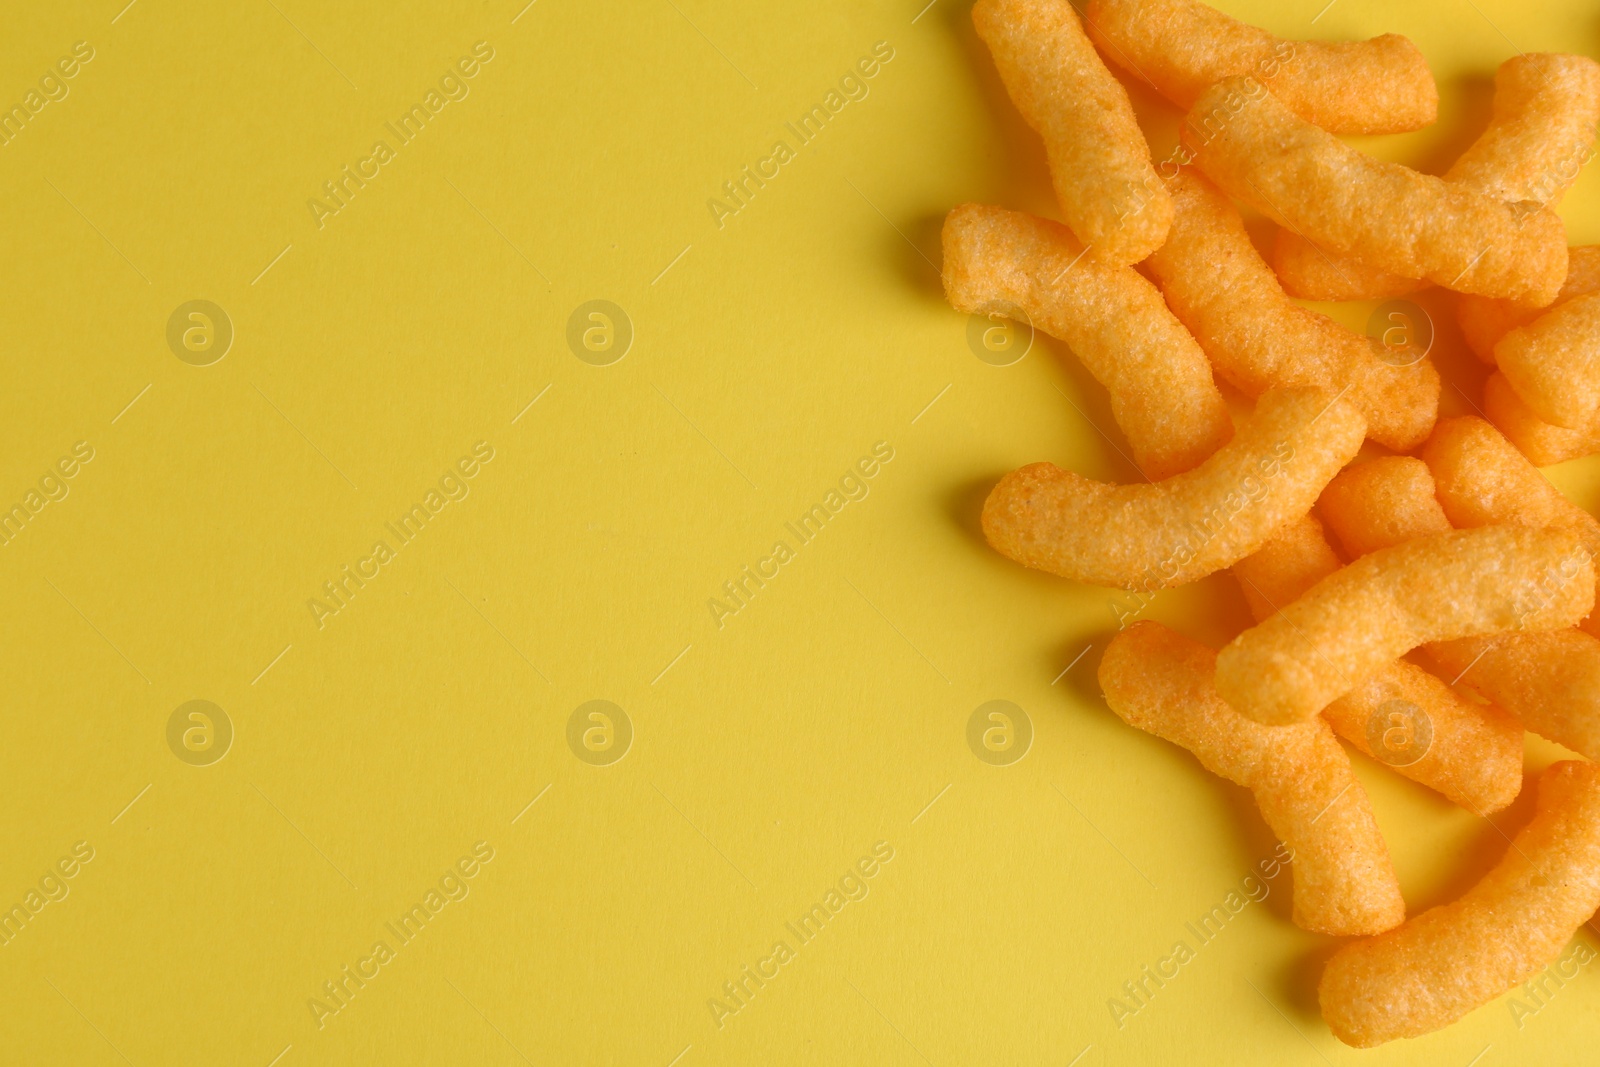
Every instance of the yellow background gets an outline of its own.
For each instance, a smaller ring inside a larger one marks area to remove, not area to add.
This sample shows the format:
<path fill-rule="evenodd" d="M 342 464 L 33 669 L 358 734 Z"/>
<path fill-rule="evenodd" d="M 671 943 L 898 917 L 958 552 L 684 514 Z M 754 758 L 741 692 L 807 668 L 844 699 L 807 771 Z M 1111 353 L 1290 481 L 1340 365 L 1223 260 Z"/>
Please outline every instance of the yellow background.
<path fill-rule="evenodd" d="M 1123 480 L 1103 393 L 1047 338 L 1009 368 L 980 363 L 936 282 L 941 215 L 966 199 L 1052 213 L 1041 150 L 1008 105 L 961 2 L 742 4 L 712 0 L 349 4 L 96 2 L 12 6 L 0 44 L 0 101 L 10 107 L 79 39 L 96 55 L 0 154 L 7 387 L 0 394 L 0 504 L 16 503 L 80 439 L 96 455 L 0 554 L 5 740 L 0 749 L 0 907 L 19 902 L 78 840 L 95 855 L 0 953 L 0 1061 L 31 1064 L 620 1063 L 1322 1063 L 1577 1063 L 1600 1039 L 1600 980 L 1587 970 L 1519 1029 L 1502 1000 L 1439 1035 L 1362 1054 L 1338 1045 L 1317 1017 L 1313 984 L 1333 943 L 1289 925 L 1287 873 L 1120 1030 L 1106 1004 L 1273 850 L 1248 795 L 1203 773 L 1186 753 L 1121 725 L 1101 703 L 1093 672 L 1112 627 L 1104 593 L 1024 571 L 987 551 L 974 529 L 981 495 L 1002 471 L 1043 457 Z M 1363 146 L 1437 172 L 1482 128 L 1493 69 L 1517 49 L 1600 53 L 1600 15 L 1580 0 L 1351 1 L 1282 4 L 1223 5 L 1289 38 L 1409 34 L 1429 56 L 1444 98 L 1436 128 Z M 1485 822 L 1356 756 L 1414 912 L 1454 896 L 1494 863 L 1527 803 Z M 469 88 L 320 230 L 306 204 L 480 40 L 495 50 Z M 307 604 L 480 439 L 496 451 L 469 487 L 320 630 Z M 495 850 L 470 887 L 319 1029 L 308 1004 L 480 840 Z M 880 440 L 895 458 L 720 630 L 706 604 Z M 869 87 L 720 229 L 705 202 L 769 148 L 880 40 L 894 50 Z M 880 840 L 895 856 L 743 1009 L 717 1026 L 707 1005 Z M 1247 622 L 1228 577 L 1161 595 L 1148 614 L 1218 645 Z M 164 338 L 172 310 L 194 298 L 217 302 L 236 330 L 226 358 L 201 368 L 177 360 Z M 609 767 L 584 764 L 567 745 L 567 718 L 589 699 L 614 700 L 633 723 L 632 750 Z M 592 367 L 567 349 L 567 317 L 592 298 L 625 308 L 636 336 L 621 362 Z M 1036 736 L 1020 763 L 989 766 L 966 745 L 968 716 L 991 698 L 1024 707 Z M 219 704 L 236 731 L 225 759 L 191 767 L 166 746 L 168 716 L 191 698 Z M 1483 378 L 1434 293 L 1440 366 L 1475 400 Z M 1600 240 L 1600 178 L 1591 166 L 1563 206 L 1574 244 Z M 1158 156 L 1172 146 L 1175 111 L 1133 90 Z M 1578 462 L 1551 475 L 1592 507 L 1596 467 Z M 1558 753 L 1532 741 L 1530 767 Z"/>

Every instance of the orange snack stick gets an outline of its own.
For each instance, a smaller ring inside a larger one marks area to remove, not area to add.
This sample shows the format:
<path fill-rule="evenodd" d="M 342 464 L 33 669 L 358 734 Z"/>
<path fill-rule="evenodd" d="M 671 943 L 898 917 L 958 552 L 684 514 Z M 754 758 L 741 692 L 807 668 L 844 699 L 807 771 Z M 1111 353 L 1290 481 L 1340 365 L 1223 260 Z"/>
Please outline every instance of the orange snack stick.
<path fill-rule="evenodd" d="M 1591 558 L 1600 551 L 1600 522 L 1565 497 L 1521 453 L 1486 421 L 1470 416 L 1442 419 L 1420 454 L 1433 475 L 1436 495 L 1450 523 L 1461 529 L 1496 524 L 1511 524 L 1567 530 L 1577 537 Z M 1600 637 L 1600 620 L 1585 620 L 1583 628 Z"/>
<path fill-rule="evenodd" d="M 1342 947 L 1329 961 L 1318 988 L 1322 1013 L 1336 1037 L 1347 1044 L 1362 1048 L 1436 1031 L 1511 989 L 1555 962 L 1573 935 L 1600 906 L 1600 766 L 1566 760 L 1552 765 L 1539 779 L 1536 815 L 1518 834 L 1498 865 L 1458 900 L 1428 910 L 1386 933 Z"/>
<path fill-rule="evenodd" d="M 1112 415 L 1128 439 L 1135 463 L 1151 478 L 1160 479 L 1195 467 L 1230 439 L 1234 428 L 1204 352 L 1170 311 L 1156 287 L 1134 269 L 1104 265 L 1082 256 L 1083 247 L 1062 224 L 1001 208 L 966 203 L 949 212 L 943 230 L 943 280 L 948 299 L 956 310 L 971 314 L 1019 314 L 1048 333 L 1065 341 L 1092 375 L 1109 390 Z"/>
<path fill-rule="evenodd" d="M 1600 755 L 1600 641 L 1586 633 L 1571 629 L 1545 633 L 1527 633 L 1468 638 L 1429 645 L 1426 651 L 1447 677 L 1465 684 L 1517 717 L 1527 729 L 1587 755 Z M 1414 458 L 1390 457 L 1351 468 L 1330 484 L 1320 503 L 1321 511 L 1351 551 L 1368 551 L 1451 527 L 1435 492 L 1435 482 L 1426 467 Z M 1501 510 L 1502 521 L 1512 521 L 1511 513 Z M 1484 475 L 1487 483 L 1495 483 L 1492 470 Z"/>
<path fill-rule="evenodd" d="M 1260 622 L 1275 614 L 1281 606 L 1291 603 L 1322 579 L 1344 566 L 1327 541 L 1322 524 L 1313 513 L 1309 512 L 1288 523 L 1258 550 L 1235 563 L 1232 569 L 1255 622 Z"/>
<path fill-rule="evenodd" d="M 1468 638 L 1428 646 L 1427 653 L 1443 672 L 1513 713 L 1528 730 L 1593 759 L 1600 759 L 1600 640 L 1579 629 L 1566 629 L 1552 632 Z"/>
<path fill-rule="evenodd" d="M 1005 475 L 988 496 L 981 515 L 985 535 L 992 548 L 1020 563 L 1080 582 L 1148 591 L 1194 582 L 1254 552 L 1290 520 L 1306 513 L 1328 480 L 1356 453 L 1365 434 L 1365 423 L 1352 405 L 1314 389 L 1285 389 L 1266 392 L 1233 440 L 1198 468 L 1157 483 L 1118 486 L 1096 482 L 1046 463 L 1035 463 Z"/>
<path fill-rule="evenodd" d="M 1332 302 L 1389 299 L 1428 288 L 1430 283 L 1424 280 L 1407 278 L 1369 265 L 1352 255 L 1324 249 L 1288 229 L 1280 228 L 1275 232 L 1271 254 L 1271 267 L 1287 293 L 1303 299 Z"/>
<path fill-rule="evenodd" d="M 1416 457 L 1388 456 L 1349 466 L 1331 481 L 1319 500 L 1318 510 L 1351 559 L 1398 544 L 1450 530 L 1452 526 L 1435 495 L 1435 482 L 1427 465 Z"/>
<path fill-rule="evenodd" d="M 1404 920 L 1404 906 L 1390 858 L 1364 791 L 1327 724 L 1319 719 L 1293 726 L 1267 727 L 1242 717 L 1219 698 L 1212 683 L 1216 653 L 1158 624 L 1138 621 L 1111 641 L 1099 667 L 1099 680 L 1111 709 L 1127 723 L 1190 750 L 1207 770 L 1252 790 L 1266 823 L 1294 852 L 1294 922 L 1305 929 L 1339 935 L 1374 933 L 1392 928 Z"/>
<path fill-rule="evenodd" d="M 1105 55 L 1182 108 L 1189 108 L 1209 85 L 1230 76 L 1256 75 L 1295 114 L 1333 133 L 1367 134 L 1405 132 L 1431 125 L 1437 117 L 1439 93 L 1421 51 L 1406 37 L 1390 34 L 1359 42 L 1286 41 L 1192 0 L 1089 0 L 1084 9 L 1088 33 Z"/>
<path fill-rule="evenodd" d="M 1502 201 L 1529 201 L 1553 207 L 1577 177 L 1591 152 L 1600 115 L 1600 65 L 1584 56 L 1536 53 L 1518 55 L 1502 64 L 1496 75 L 1491 119 L 1486 129 L 1445 174 L 1442 179 Z M 1387 298 L 1415 291 L 1427 283 L 1377 270 L 1352 257 L 1325 254 L 1291 231 L 1279 230 L 1274 243 L 1273 266 L 1288 292 L 1305 299 L 1338 301 Z"/>
<path fill-rule="evenodd" d="M 1126 266 L 1142 260 L 1164 240 L 1171 217 L 1171 204 L 1153 169 L 1149 150 L 1127 94 L 1096 53 L 1068 0 L 978 0 L 971 13 L 978 33 L 990 49 L 1006 89 L 1025 121 L 1042 136 L 1059 205 L 1070 229 L 1102 262 Z"/>
<path fill-rule="evenodd" d="M 1235 207 L 1203 177 L 1182 171 L 1166 184 L 1174 202 L 1174 222 L 1166 242 L 1147 262 L 1174 313 L 1199 342 L 1219 374 L 1251 398 L 1272 387 L 1314 385 L 1345 396 L 1366 418 L 1370 437 L 1393 450 L 1408 451 L 1425 440 L 1436 417 L 1440 388 L 1438 372 L 1426 358 L 1402 367 L 1386 360 L 1387 351 L 1381 345 L 1291 301 L 1253 246 Z"/>
<path fill-rule="evenodd" d="M 1506 808 L 1521 791 L 1523 776 L 1524 728 L 1517 718 L 1494 703 L 1479 705 L 1461 695 L 1433 673 L 1400 658 L 1380 667 L 1322 710 L 1322 716 L 1338 734 L 1358 750 L 1475 814 L 1484 815 Z"/>
<path fill-rule="evenodd" d="M 1528 324 L 1507 332 L 1494 347 L 1495 362 L 1513 389 L 1540 418 L 1563 428 L 1581 430 L 1600 416 L 1600 292 L 1570 298 Z"/>
<path fill-rule="evenodd" d="M 1501 373 L 1495 372 L 1485 382 L 1483 410 L 1490 422 L 1527 457 L 1532 464 L 1539 467 L 1549 466 L 1600 452 L 1600 419 L 1592 420 L 1582 429 L 1568 429 L 1543 421 L 1517 394 Z"/>
<path fill-rule="evenodd" d="M 1585 56 L 1545 53 L 1517 54 L 1503 63 L 1496 73 L 1491 118 L 1485 130 L 1442 177 L 1502 201 L 1531 201 L 1554 207 L 1575 181 L 1593 146 L 1600 117 L 1600 64 Z"/>
<path fill-rule="evenodd" d="M 1218 654 L 1217 688 L 1225 700 L 1246 716 L 1270 725 L 1307 720 L 1381 666 L 1424 643 L 1505 632 L 1552 630 L 1572 625 L 1594 607 L 1594 566 L 1575 538 L 1564 531 L 1498 526 L 1439 534 L 1374 552 L 1329 575 L 1272 617 L 1239 635 Z"/>
<path fill-rule="evenodd" d="M 1504 808 L 1515 798 L 1522 785 L 1523 731 L 1516 719 L 1494 705 L 1480 706 L 1465 699 L 1428 672 L 1402 658 L 1376 669 L 1353 689 L 1324 708 L 1321 714 L 1337 734 L 1362 752 L 1473 812 L 1484 814 Z M 1314 515 L 1293 522 L 1256 553 L 1232 567 L 1257 622 L 1262 621 L 1341 566 Z"/>
<path fill-rule="evenodd" d="M 1425 279 L 1456 290 L 1544 305 L 1555 299 L 1567 271 L 1564 223 L 1549 209 L 1508 204 L 1399 165 L 1375 160 L 1296 116 L 1256 83 L 1234 77 L 1215 85 L 1201 96 L 1182 125 L 1181 138 L 1204 172 L 1221 188 L 1328 251 L 1345 252 L 1389 273 Z"/>
<path fill-rule="evenodd" d="M 1600 291 L 1600 245 L 1570 247 L 1568 255 L 1568 273 L 1555 302 L 1548 308 L 1527 307 L 1510 301 L 1465 294 L 1457 298 L 1457 319 L 1468 345 L 1483 363 L 1494 365 L 1494 346 L 1509 331 L 1532 322 L 1547 310 L 1551 310 L 1574 297 Z"/>
<path fill-rule="evenodd" d="M 1434 478 L 1438 499 L 1446 516 L 1454 525 L 1464 528 L 1499 523 L 1512 523 L 1530 526 L 1555 526 L 1576 532 L 1591 550 L 1600 551 L 1600 522 L 1566 498 L 1490 424 L 1472 415 L 1441 419 L 1420 454 Z"/>
<path fill-rule="evenodd" d="M 1431 646 L 1428 654 L 1447 672 L 1517 715 L 1528 729 L 1593 758 L 1600 759 L 1600 639 L 1600 621 L 1593 614 L 1581 622 L 1582 629 L 1497 639 L 1472 639 Z M 1438 500 L 1452 523 L 1462 527 L 1504 522 L 1561 529 L 1574 533 L 1591 557 L 1600 547 L 1600 523 L 1568 500 L 1506 440 L 1480 418 L 1462 417 L 1443 420 L 1421 454 L 1434 475 Z"/>

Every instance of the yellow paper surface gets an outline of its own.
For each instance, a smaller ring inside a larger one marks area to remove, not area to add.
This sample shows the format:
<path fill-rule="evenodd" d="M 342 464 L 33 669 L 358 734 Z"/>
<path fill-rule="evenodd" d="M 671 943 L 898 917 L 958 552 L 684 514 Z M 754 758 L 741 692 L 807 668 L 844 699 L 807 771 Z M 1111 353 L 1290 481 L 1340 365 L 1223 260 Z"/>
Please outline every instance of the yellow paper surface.
<path fill-rule="evenodd" d="M 1317 1017 L 1313 985 L 1333 943 L 1288 924 L 1288 873 L 1203 942 L 1190 931 L 1275 850 L 1248 796 L 1105 710 L 1093 672 L 1113 626 L 1106 593 L 1023 571 L 985 549 L 975 525 L 983 493 L 1005 469 L 1047 458 L 1099 478 L 1129 479 L 1104 395 L 1061 345 L 1039 336 L 1020 361 L 980 360 L 937 285 L 942 213 L 968 199 L 1053 214 L 1041 149 L 1010 107 L 961 3 L 763 5 L 687 0 L 222 5 L 113 0 L 16 7 L 0 40 L 0 103 L 25 109 L 0 151 L 7 387 L 0 395 L 0 505 L 24 508 L 0 551 L 6 742 L 0 749 L 0 906 L 23 908 L 0 950 L 7 1064 L 617 1063 L 1430 1063 L 1582 1062 L 1599 1034 L 1600 982 L 1585 971 L 1539 997 L 1497 1001 L 1441 1035 L 1360 1055 L 1337 1044 Z M 1600 53 L 1600 20 L 1578 0 L 1339 1 L 1325 8 L 1230 2 L 1226 10 L 1292 38 L 1409 34 L 1430 58 L 1444 101 L 1437 127 L 1361 146 L 1437 173 L 1482 128 L 1494 67 L 1518 49 Z M 1527 802 L 1487 823 L 1357 757 L 1413 911 L 1453 897 L 1494 863 Z M 1248 621 L 1228 577 L 1161 595 L 1147 614 L 1218 645 Z M 1468 411 L 1482 383 L 1440 293 L 1430 293 L 1449 413 Z M 1562 207 L 1574 244 L 1600 241 L 1600 179 L 1590 167 Z M 1157 154 L 1173 145 L 1176 111 L 1133 90 Z M 1596 503 L 1595 465 L 1581 461 L 1550 473 L 1583 504 Z M 1184 940 L 1195 956 L 1160 988 L 1143 977 Z M 1359 328 L 1371 307 L 1336 312 Z"/>

